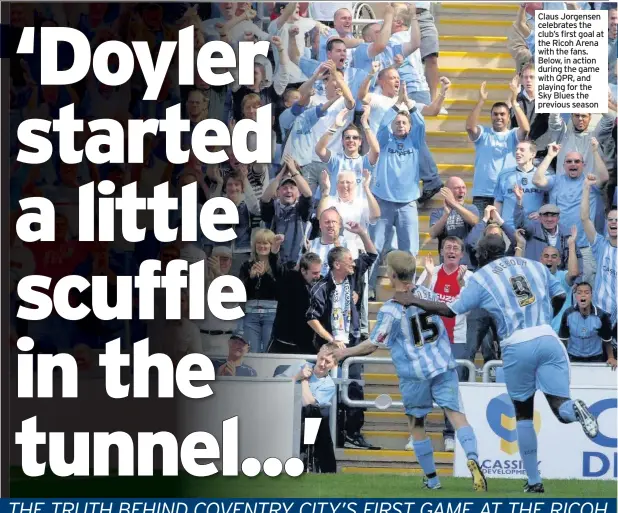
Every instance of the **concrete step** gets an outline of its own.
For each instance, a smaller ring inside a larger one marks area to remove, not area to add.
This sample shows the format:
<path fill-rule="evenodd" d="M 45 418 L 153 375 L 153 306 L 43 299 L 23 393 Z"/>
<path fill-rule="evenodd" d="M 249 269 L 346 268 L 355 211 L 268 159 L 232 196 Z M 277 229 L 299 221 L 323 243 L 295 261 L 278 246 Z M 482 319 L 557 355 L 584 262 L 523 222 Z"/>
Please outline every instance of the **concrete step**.
<path fill-rule="evenodd" d="M 403 450 L 408 441 L 409 437 L 408 431 L 387 431 L 363 430 L 363 434 L 367 441 L 373 445 L 389 450 Z M 439 452 L 444 452 L 444 445 L 442 431 L 436 431 L 427 433 L 428 437 L 432 440 L 434 451 Z"/>
<path fill-rule="evenodd" d="M 477 103 L 481 80 L 460 80 L 456 83 L 452 83 L 447 95 L 447 99 L 445 103 L 454 100 L 472 100 Z M 504 101 L 508 96 L 510 92 L 508 83 L 502 84 L 487 84 L 486 89 L 489 95 L 488 100 L 485 104 L 483 111 L 487 110 L 487 115 L 489 115 L 490 109 L 492 104 L 497 101 Z"/>
<path fill-rule="evenodd" d="M 486 61 L 480 61 L 476 64 L 473 64 L 474 61 L 462 61 L 467 64 L 464 64 L 460 61 L 454 60 L 455 64 L 451 66 L 447 66 L 440 62 L 440 74 L 447 77 L 454 83 L 460 79 L 475 79 L 492 84 L 502 84 L 506 81 L 510 81 L 515 74 L 516 70 L 513 66 L 514 62 L 511 60 L 510 66 L 507 62 L 504 67 L 483 67 L 487 65 Z"/>
<path fill-rule="evenodd" d="M 499 19 L 498 16 L 505 15 L 512 17 L 518 12 L 519 4 L 496 3 L 452 2 L 444 2 L 437 4 L 438 11 L 437 16 L 456 13 L 459 14 L 491 14 L 494 19 Z"/>
<path fill-rule="evenodd" d="M 507 52 L 507 36 L 469 36 L 447 35 L 440 35 L 439 40 L 440 50 L 459 50 L 465 48 L 471 51 L 486 51 Z"/>
<path fill-rule="evenodd" d="M 447 132 L 461 132 L 466 130 L 466 122 L 469 112 L 465 114 L 461 113 L 425 117 L 426 132 L 434 132 L 438 131 Z M 488 110 L 487 115 L 481 115 L 479 118 L 479 123 L 483 125 L 489 125 L 491 121 Z M 440 163 L 462 163 L 460 162 L 446 162 L 442 160 L 436 160 Z"/>
<path fill-rule="evenodd" d="M 382 474 L 393 475 L 423 476 L 424 474 L 421 468 L 382 467 L 357 467 L 341 465 L 338 465 L 338 472 L 349 474 L 378 475 Z M 453 476 L 453 468 L 446 466 L 436 468 L 436 471 L 439 476 Z"/>
<path fill-rule="evenodd" d="M 345 462 L 350 466 L 373 466 L 378 467 L 387 464 L 398 463 L 397 467 L 409 468 L 419 464 L 414 451 L 398 450 L 388 450 L 384 449 L 380 450 L 350 449 L 335 449 L 335 455 L 338 462 Z M 452 465 L 454 458 L 454 454 L 449 452 L 434 452 L 434 457 L 436 464 Z M 373 465 L 366 465 L 370 463 Z"/>
<path fill-rule="evenodd" d="M 429 148 L 436 162 L 436 163 L 447 164 L 474 164 L 475 156 L 475 149 L 473 146 L 467 147 L 430 147 Z"/>
<path fill-rule="evenodd" d="M 510 53 L 504 52 L 461 51 L 441 50 L 439 54 L 439 63 L 440 69 L 447 68 L 502 68 L 507 69 L 514 66 L 514 61 Z"/>
<path fill-rule="evenodd" d="M 437 22 L 437 30 L 440 35 L 467 36 L 476 36 L 480 34 L 484 36 L 504 36 L 508 28 L 512 26 L 516 16 L 513 14 L 512 19 L 495 19 L 491 14 L 483 15 L 476 15 L 472 17 L 466 17 L 465 21 L 459 16 L 455 16 L 445 11 L 443 16 L 439 16 Z"/>
<path fill-rule="evenodd" d="M 457 176 L 461 178 L 466 180 L 466 183 L 472 184 L 473 177 L 474 173 L 474 164 L 442 163 L 437 163 L 438 172 L 442 176 L 446 178 L 450 176 Z"/>
<path fill-rule="evenodd" d="M 474 147 L 473 143 L 469 141 L 468 135 L 466 131 L 442 130 L 437 130 L 435 131 L 426 131 L 426 137 L 428 145 L 435 147 L 445 146 L 450 147 Z M 466 102 L 469 100 L 451 100 L 449 104 L 444 103 L 447 108 L 451 105 L 455 105 L 460 111 L 461 109 L 460 102 Z"/>

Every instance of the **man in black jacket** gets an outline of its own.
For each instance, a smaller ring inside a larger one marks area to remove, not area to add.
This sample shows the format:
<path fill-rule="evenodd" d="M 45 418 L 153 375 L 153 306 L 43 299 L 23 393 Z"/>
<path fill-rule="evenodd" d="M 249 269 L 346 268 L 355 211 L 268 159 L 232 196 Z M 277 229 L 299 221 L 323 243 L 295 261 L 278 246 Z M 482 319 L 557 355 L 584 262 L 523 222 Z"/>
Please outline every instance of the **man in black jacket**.
<path fill-rule="evenodd" d="M 277 281 L 277 296 L 278 306 L 273 328 L 272 341 L 267 353 L 284 354 L 315 354 L 317 350 L 313 344 L 314 332 L 306 322 L 305 318 L 309 305 L 311 289 L 320 278 L 322 262 L 319 256 L 314 253 L 307 253 L 302 256 L 297 270 L 286 270 L 282 279 Z"/>
<path fill-rule="evenodd" d="M 366 253 L 360 253 L 358 258 L 354 260 L 349 250 L 341 246 L 336 246 L 328 252 L 329 273 L 312 288 L 310 303 L 306 318 L 308 325 L 315 331 L 314 342 L 317 348 L 328 343 L 335 343 L 341 348 L 348 346 L 354 346 L 360 343 L 360 320 L 359 311 L 354 299 L 358 281 L 377 259 L 377 251 L 366 230 L 359 223 L 348 223 L 347 229 L 360 237 Z M 345 422 L 338 425 L 345 426 L 345 434 L 341 433 L 345 447 L 367 449 L 374 448 L 362 437 L 361 430 L 364 420 L 364 409 L 345 407 Z M 363 388 L 357 383 L 350 383 L 349 394 L 352 399 L 363 399 Z M 350 368 L 350 379 L 361 379 L 362 366 L 353 364 Z"/>

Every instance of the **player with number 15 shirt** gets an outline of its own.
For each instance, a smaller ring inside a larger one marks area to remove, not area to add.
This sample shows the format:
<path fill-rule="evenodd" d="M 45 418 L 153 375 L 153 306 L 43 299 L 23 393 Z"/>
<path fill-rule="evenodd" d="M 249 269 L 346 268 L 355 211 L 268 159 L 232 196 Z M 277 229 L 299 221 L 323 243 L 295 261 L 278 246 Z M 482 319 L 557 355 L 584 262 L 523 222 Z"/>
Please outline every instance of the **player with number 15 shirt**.
<path fill-rule="evenodd" d="M 440 317 L 411 304 L 414 299 L 432 302 L 438 301 L 438 295 L 424 287 L 415 287 L 416 260 L 412 254 L 402 251 L 393 251 L 387 255 L 387 272 L 392 286 L 395 290 L 394 298 L 386 302 L 379 311 L 376 325 L 371 333 L 370 339 L 357 346 L 340 350 L 337 355 L 339 359 L 370 354 L 380 346 L 390 349 L 393 363 L 397 373 L 402 399 L 410 430 L 410 438 L 407 446 L 413 449 L 425 474 L 424 486 L 430 489 L 440 489 L 441 485 L 436 472 L 432 443 L 425 430 L 425 418 L 436 404 L 442 408 L 456 431 L 457 438 L 465 452 L 475 491 L 487 491 L 487 484 L 479 463 L 476 438 L 473 430 L 467 421 L 460 396 L 456 362 L 452 355 L 448 334 Z"/>

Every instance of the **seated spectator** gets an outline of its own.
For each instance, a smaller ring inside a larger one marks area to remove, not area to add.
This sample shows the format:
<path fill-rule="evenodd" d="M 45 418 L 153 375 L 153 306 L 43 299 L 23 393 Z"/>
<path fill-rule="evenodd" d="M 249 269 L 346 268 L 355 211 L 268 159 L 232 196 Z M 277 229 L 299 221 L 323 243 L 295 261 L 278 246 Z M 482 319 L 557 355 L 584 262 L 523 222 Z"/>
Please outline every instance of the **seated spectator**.
<path fill-rule="evenodd" d="M 322 263 L 318 255 L 314 253 L 305 253 L 301 258 L 297 269 L 284 269 L 283 278 L 277 281 L 277 297 L 278 305 L 273 328 L 272 340 L 268 353 L 285 354 L 314 354 L 316 349 L 313 343 L 314 333 L 306 322 L 306 313 L 309 307 L 310 293 L 311 289 L 320 278 L 321 274 Z"/>
<path fill-rule="evenodd" d="M 435 267 L 432 257 L 425 257 L 425 268 L 417 281 L 417 285 L 425 287 L 435 293 L 439 301 L 450 303 L 458 298 L 467 281 L 473 274 L 462 264 L 464 242 L 457 237 L 449 236 L 444 239 L 440 252 L 441 264 Z M 467 314 L 441 318 L 451 343 L 451 353 L 455 359 L 467 359 L 473 362 L 476 352 L 475 335 L 467 326 Z M 447 417 L 443 436 L 445 451 L 452 453 L 455 449 L 455 429 Z M 466 381 L 468 377 L 468 368 L 458 365 L 457 370 L 460 381 Z M 413 450 L 412 444 L 406 444 L 406 450 Z"/>
<path fill-rule="evenodd" d="M 583 259 L 583 281 L 592 281 L 595 270 L 594 258 L 581 221 L 579 217 L 582 200 L 582 193 L 586 179 L 584 174 L 585 162 L 581 153 L 569 152 L 564 161 L 564 167 L 565 173 L 550 176 L 545 174 L 551 161 L 558 155 L 561 149 L 560 145 L 550 144 L 548 148 L 548 154 L 537 169 L 533 178 L 534 185 L 550 191 L 550 203 L 559 207 L 563 222 L 568 226 L 578 226 L 578 236 L 577 245 L 581 252 Z M 589 219 L 594 223 L 597 202 L 600 198 L 600 188 L 608 179 L 607 170 L 597 150 L 599 146 L 594 139 L 592 156 L 594 160 L 594 168 L 597 179 L 592 184 L 587 213 Z"/>
<path fill-rule="evenodd" d="M 244 358 L 250 349 L 250 344 L 242 337 L 234 334 L 228 341 L 229 350 L 227 360 L 214 360 L 213 363 L 217 376 L 257 377 L 257 372 L 251 367 L 243 363 Z"/>
<path fill-rule="evenodd" d="M 245 314 L 242 320 L 244 338 L 249 344 L 252 352 L 259 353 L 265 352 L 271 338 L 271 334 L 277 308 L 277 281 L 283 277 L 283 271 L 278 255 L 280 247 L 284 239 L 283 235 L 275 235 L 272 231 L 265 229 L 260 229 L 255 231 L 252 238 L 251 259 L 243 263 L 240 269 L 239 278 L 244 284 L 247 296 L 247 301 L 244 308 Z"/>
<path fill-rule="evenodd" d="M 532 181 L 536 169 L 533 163 L 536 152 L 536 147 L 532 141 L 523 141 L 518 143 L 515 152 L 515 158 L 517 165 L 514 169 L 504 170 L 498 177 L 494 195 L 494 204 L 501 216 L 510 227 L 515 227 L 514 215 L 515 207 L 519 202 L 519 196 L 516 189 L 522 197 L 521 202 L 525 215 L 536 217 L 538 209 L 543 205 L 545 193 L 542 189 L 535 187 Z"/>
<path fill-rule="evenodd" d="M 610 315 L 593 304 L 592 286 L 586 282 L 580 282 L 575 289 L 575 297 L 576 303 L 565 311 L 560 327 L 559 336 L 566 347 L 571 362 L 601 362 L 606 361 L 614 370 L 617 365 L 613 352 L 611 343 L 613 334 Z"/>
<path fill-rule="evenodd" d="M 299 171 L 295 161 L 287 154 L 284 158 L 284 166 L 275 178 L 263 192 L 260 203 L 261 216 L 264 223 L 273 233 L 284 235 L 284 241 L 280 253 L 280 263 L 289 269 L 295 266 L 300 256 L 302 247 L 305 237 L 306 226 L 309 221 L 311 213 L 311 202 L 312 194 L 308 184 Z"/>
<path fill-rule="evenodd" d="M 478 120 L 488 95 L 485 81 L 481 84 L 478 102 L 468 117 L 466 123 L 466 128 L 470 141 L 474 143 L 476 152 L 475 156 L 473 190 L 473 201 L 479 212 L 483 212 L 486 206 L 492 204 L 497 179 L 502 171 L 516 166 L 515 155 L 516 143 L 525 139 L 530 127 L 527 119 L 521 107 L 516 101 L 516 97 L 519 92 L 519 84 L 515 81 L 510 82 L 512 101 L 519 127 L 508 129 L 509 117 L 509 110 L 507 104 L 500 102 L 494 103 L 491 109 L 492 128 L 488 128 L 479 125 Z"/>
<path fill-rule="evenodd" d="M 516 188 L 515 193 L 518 199 L 514 216 L 516 229 L 523 229 L 525 245 L 524 257 L 535 261 L 539 261 L 544 250 L 548 246 L 555 247 L 560 257 L 559 260 L 558 269 L 564 269 L 569 257 L 569 231 L 567 225 L 561 221 L 561 213 L 560 208 L 553 204 L 545 204 L 538 211 L 539 219 L 533 219 L 524 215 L 522 205 L 523 193 L 521 188 Z M 576 249 L 577 258 L 581 260 L 581 253 Z M 583 269 L 583 261 L 577 265 Z"/>
<path fill-rule="evenodd" d="M 542 251 L 538 261 L 547 267 L 552 275 L 558 279 L 565 293 L 566 299 L 560 311 L 554 317 L 551 324 L 555 332 L 558 333 L 563 314 L 572 304 L 572 287 L 580 275 L 580 266 L 577 259 L 576 245 L 577 235 L 577 228 L 573 226 L 566 243 L 569 249 L 568 253 L 567 270 L 560 269 L 563 265 L 560 252 L 554 247 L 550 245 L 546 246 Z M 523 257 L 526 252 L 526 241 L 521 230 L 517 230 L 517 244 L 515 256 Z"/>
<path fill-rule="evenodd" d="M 316 418 L 327 419 L 332 402 L 336 399 L 336 387 L 329 373 L 336 367 L 338 362 L 335 353 L 337 346 L 333 344 L 325 344 L 319 349 L 316 365 L 308 363 L 295 365 L 288 368 L 281 376 L 291 378 L 295 382 L 301 384 L 302 416 L 304 431 L 304 419 L 309 418 Z M 314 470 L 321 473 L 336 473 L 336 461 L 334 452 L 333 441 L 330 434 L 329 423 L 324 420 L 320 425 L 314 446 L 315 456 L 315 463 Z"/>
<path fill-rule="evenodd" d="M 465 200 L 467 193 L 467 187 L 464 181 L 458 177 L 450 177 L 446 182 L 445 187 L 439 192 L 444 199 L 444 206 L 433 210 L 430 216 L 430 238 L 438 238 L 438 249 L 440 252 L 440 260 L 442 263 L 442 255 L 441 251 L 444 240 L 448 237 L 457 237 L 462 240 L 465 240 L 472 229 L 479 221 L 479 212 L 476 206 L 472 205 L 466 205 Z M 470 261 L 467 251 L 464 249 L 462 257 L 462 265 L 469 265 Z"/>
<path fill-rule="evenodd" d="M 591 250 L 596 266 L 596 274 L 593 292 L 599 307 L 610 315 L 612 326 L 616 326 L 617 310 L 616 295 L 617 259 L 618 211 L 614 208 L 610 209 L 607 215 L 607 237 L 602 236 L 595 228 L 589 217 L 591 189 L 595 188 L 598 178 L 594 175 L 588 175 L 584 183 L 580 209 L 581 219 L 587 240 L 591 245 Z"/>

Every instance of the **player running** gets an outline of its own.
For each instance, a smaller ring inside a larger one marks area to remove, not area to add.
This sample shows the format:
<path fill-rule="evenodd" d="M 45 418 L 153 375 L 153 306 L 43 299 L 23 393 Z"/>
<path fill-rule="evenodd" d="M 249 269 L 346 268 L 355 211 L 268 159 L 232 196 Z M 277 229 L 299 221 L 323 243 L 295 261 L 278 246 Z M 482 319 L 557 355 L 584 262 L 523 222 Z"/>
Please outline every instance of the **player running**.
<path fill-rule="evenodd" d="M 503 237 L 493 235 L 482 238 L 478 245 L 477 254 L 480 268 L 470 279 L 457 300 L 449 304 L 424 300 L 417 295 L 411 299 L 412 304 L 441 316 L 456 316 L 478 308 L 486 309 L 495 320 L 500 338 L 506 386 L 516 412 L 516 426 L 520 453 L 528 479 L 523 491 L 529 493 L 545 493 L 538 468 L 537 453 L 537 439 L 533 424 L 534 398 L 536 390 L 541 390 L 545 395 L 552 410 L 560 422 L 567 423 L 579 421 L 586 435 L 593 439 L 598 433 L 598 422 L 582 401 L 570 399 L 570 371 L 566 349 L 550 326 L 554 311 L 558 312 L 564 303 L 565 297 L 562 287 L 545 266 L 538 262 L 518 257 L 505 257 L 506 247 Z"/>
<path fill-rule="evenodd" d="M 457 437 L 465 452 L 468 459 L 467 465 L 473 477 L 473 487 L 475 491 L 487 491 L 487 483 L 479 464 L 476 437 L 465 416 L 459 394 L 457 364 L 451 353 L 449 338 L 441 319 L 437 315 L 429 314 L 414 306 L 410 306 L 411 290 L 414 286 L 416 262 L 412 254 L 402 251 L 392 251 L 387 257 L 388 276 L 395 290 L 394 299 L 387 301 L 379 311 L 375 328 L 371 332 L 370 339 L 357 346 L 340 350 L 337 354 L 338 359 L 371 354 L 383 343 L 390 350 L 396 371 L 411 435 L 410 440 L 419 463 L 425 475 L 424 486 L 430 489 L 440 489 L 441 485 L 436 472 L 432 443 L 425 430 L 425 417 L 433 408 L 434 401 L 443 409 L 456 430 Z M 436 294 L 425 287 L 415 287 L 413 294 L 426 299 L 437 299 Z"/>

